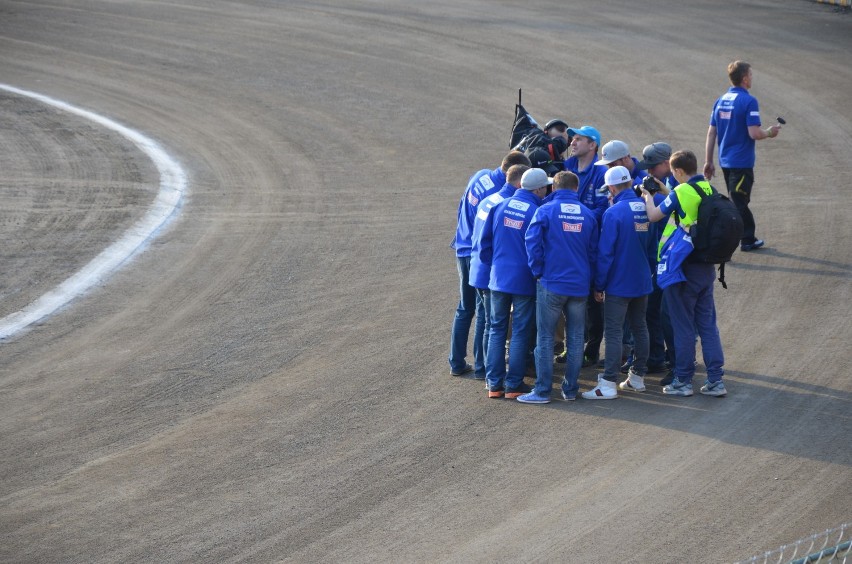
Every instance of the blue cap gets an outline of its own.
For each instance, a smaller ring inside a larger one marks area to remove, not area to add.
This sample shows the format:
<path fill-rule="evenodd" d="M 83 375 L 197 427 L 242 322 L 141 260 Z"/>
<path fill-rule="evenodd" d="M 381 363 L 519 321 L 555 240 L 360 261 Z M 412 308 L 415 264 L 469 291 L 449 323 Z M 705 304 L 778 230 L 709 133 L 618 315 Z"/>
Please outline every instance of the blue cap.
<path fill-rule="evenodd" d="M 601 138 L 600 134 L 597 129 L 589 125 L 585 125 L 579 128 L 571 128 L 567 129 L 568 134 L 572 136 L 578 135 L 586 137 L 593 139 L 596 143 L 599 148 L 601 143 Z"/>

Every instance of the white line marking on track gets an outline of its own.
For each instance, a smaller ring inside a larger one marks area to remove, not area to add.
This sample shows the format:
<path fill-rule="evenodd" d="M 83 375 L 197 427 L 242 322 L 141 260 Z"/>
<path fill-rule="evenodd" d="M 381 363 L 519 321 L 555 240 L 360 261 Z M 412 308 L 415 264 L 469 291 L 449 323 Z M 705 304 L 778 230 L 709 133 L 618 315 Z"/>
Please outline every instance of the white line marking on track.
<path fill-rule="evenodd" d="M 139 132 L 124 126 L 108 118 L 43 95 L 0 83 L 0 88 L 12 93 L 31 98 L 69 113 L 82 117 L 118 133 L 132 142 L 152 160 L 160 173 L 160 184 L 157 196 L 145 216 L 129 228 L 122 237 L 111 244 L 78 272 L 19 311 L 0 319 L 0 340 L 8 339 L 33 324 L 51 315 L 74 299 L 84 294 L 142 250 L 167 223 L 177 216 L 187 184 L 187 176 L 182 167 L 153 140 Z"/>

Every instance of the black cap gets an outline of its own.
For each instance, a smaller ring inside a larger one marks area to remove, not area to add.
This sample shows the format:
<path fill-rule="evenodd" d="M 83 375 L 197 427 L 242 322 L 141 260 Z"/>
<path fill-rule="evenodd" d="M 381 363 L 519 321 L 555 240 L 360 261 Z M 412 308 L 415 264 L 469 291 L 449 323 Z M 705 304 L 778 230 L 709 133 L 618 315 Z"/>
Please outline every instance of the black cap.
<path fill-rule="evenodd" d="M 657 142 L 647 146 L 643 150 L 643 160 L 637 163 L 637 167 L 642 170 L 645 170 L 666 161 L 671 157 L 672 151 L 671 147 L 669 144 L 662 142 Z"/>
<path fill-rule="evenodd" d="M 564 121 L 560 119 L 552 119 L 546 123 L 544 127 L 544 131 L 546 131 L 552 127 L 557 126 L 561 126 L 567 129 L 569 125 Z"/>

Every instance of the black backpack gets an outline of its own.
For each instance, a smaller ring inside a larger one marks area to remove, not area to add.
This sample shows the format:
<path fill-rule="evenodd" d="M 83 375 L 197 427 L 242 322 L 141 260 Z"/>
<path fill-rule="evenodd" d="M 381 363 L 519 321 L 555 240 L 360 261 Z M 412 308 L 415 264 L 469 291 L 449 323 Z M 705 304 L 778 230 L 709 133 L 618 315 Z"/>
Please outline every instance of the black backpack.
<path fill-rule="evenodd" d="M 728 289 L 724 279 L 724 264 L 731 260 L 733 254 L 740 244 L 744 229 L 741 216 L 734 203 L 726 196 L 719 193 L 714 187 L 712 194 L 708 195 L 703 189 L 696 184 L 690 183 L 701 199 L 698 209 L 696 222 L 690 226 L 690 234 L 694 248 L 688 261 L 713 264 L 719 264 L 720 281 L 724 289 Z"/>

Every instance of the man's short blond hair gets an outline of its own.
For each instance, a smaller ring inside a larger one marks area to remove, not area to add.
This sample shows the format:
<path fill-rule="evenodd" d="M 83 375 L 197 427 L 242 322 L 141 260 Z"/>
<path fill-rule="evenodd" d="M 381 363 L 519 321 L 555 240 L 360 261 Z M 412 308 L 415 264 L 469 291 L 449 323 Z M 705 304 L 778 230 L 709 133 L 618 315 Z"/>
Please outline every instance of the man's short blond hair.
<path fill-rule="evenodd" d="M 553 190 L 568 189 L 573 191 L 577 191 L 579 184 L 579 179 L 575 173 L 568 171 L 560 171 L 553 178 Z"/>
<path fill-rule="evenodd" d="M 740 86 L 744 78 L 747 76 L 751 66 L 748 62 L 736 60 L 730 63 L 727 68 L 729 79 L 733 86 Z"/>

